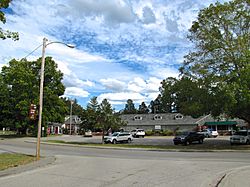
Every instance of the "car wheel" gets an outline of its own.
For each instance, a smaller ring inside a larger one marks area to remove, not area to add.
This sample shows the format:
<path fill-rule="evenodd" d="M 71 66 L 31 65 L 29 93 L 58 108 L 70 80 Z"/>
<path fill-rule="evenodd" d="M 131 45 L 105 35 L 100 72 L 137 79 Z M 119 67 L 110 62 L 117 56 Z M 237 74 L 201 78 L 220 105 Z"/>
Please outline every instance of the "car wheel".
<path fill-rule="evenodd" d="M 113 142 L 113 144 L 116 144 L 117 142 L 118 141 L 114 139 Z"/>
<path fill-rule="evenodd" d="M 200 139 L 199 142 L 201 145 L 203 143 L 203 139 Z"/>
<path fill-rule="evenodd" d="M 249 144 L 249 140 L 247 140 L 246 142 L 247 146 Z"/>
<path fill-rule="evenodd" d="M 131 143 L 131 139 L 130 138 L 126 141 L 129 143 Z"/>
<path fill-rule="evenodd" d="M 190 143 L 187 141 L 183 143 L 185 144 L 184 145 L 186 146 Z"/>
<path fill-rule="evenodd" d="M 174 142 L 174 145 L 178 145 L 178 143 Z"/>

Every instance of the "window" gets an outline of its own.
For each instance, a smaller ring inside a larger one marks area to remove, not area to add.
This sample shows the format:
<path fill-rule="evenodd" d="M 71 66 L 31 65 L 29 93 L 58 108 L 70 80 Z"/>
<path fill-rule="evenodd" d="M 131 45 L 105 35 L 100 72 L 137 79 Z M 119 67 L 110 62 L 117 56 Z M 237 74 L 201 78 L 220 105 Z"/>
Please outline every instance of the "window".
<path fill-rule="evenodd" d="M 183 115 L 179 114 L 178 113 L 175 117 L 175 119 L 183 119 Z"/>
<path fill-rule="evenodd" d="M 154 118 L 154 120 L 161 120 L 162 118 L 163 117 L 159 115 L 155 115 Z"/>
<path fill-rule="evenodd" d="M 134 120 L 142 120 L 142 116 L 134 116 Z"/>

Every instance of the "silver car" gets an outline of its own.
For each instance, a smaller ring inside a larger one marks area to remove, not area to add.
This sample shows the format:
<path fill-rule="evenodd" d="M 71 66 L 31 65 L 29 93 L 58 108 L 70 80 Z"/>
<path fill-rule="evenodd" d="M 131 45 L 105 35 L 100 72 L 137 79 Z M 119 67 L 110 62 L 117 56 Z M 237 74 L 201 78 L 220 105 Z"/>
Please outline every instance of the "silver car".
<path fill-rule="evenodd" d="M 119 142 L 124 142 L 131 143 L 131 142 L 133 139 L 132 135 L 128 132 L 115 132 L 110 136 L 105 136 L 104 138 L 104 142 L 107 143 L 111 143 L 115 144 Z"/>

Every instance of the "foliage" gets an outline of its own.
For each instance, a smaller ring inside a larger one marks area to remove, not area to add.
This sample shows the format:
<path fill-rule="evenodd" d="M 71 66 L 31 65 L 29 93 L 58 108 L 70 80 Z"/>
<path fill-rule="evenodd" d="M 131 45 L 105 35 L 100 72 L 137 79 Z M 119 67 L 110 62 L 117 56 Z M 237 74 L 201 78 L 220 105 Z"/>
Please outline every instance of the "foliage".
<path fill-rule="evenodd" d="M 11 38 L 15 41 L 19 39 L 19 36 L 17 32 L 12 32 L 8 30 L 5 30 L 0 27 L 0 38 L 4 40 L 4 39 Z M 0 21 L 5 24 L 6 22 L 6 20 L 4 12 L 3 13 L 2 8 L 7 9 L 9 6 L 9 2 L 10 4 L 11 0 L 1 0 L 0 3 Z"/>
<path fill-rule="evenodd" d="M 72 104 L 72 115 L 76 115 L 80 117 L 84 115 L 85 112 L 82 106 L 78 104 L 78 103 L 77 99 L 72 100 L 68 98 L 62 98 L 62 99 L 64 102 L 66 106 L 65 116 L 70 115 L 71 102 Z"/>
<path fill-rule="evenodd" d="M 126 114 L 136 114 L 137 112 L 136 108 L 135 107 L 132 99 L 128 99 L 126 105 L 125 103 L 125 107 L 123 113 Z"/>
<path fill-rule="evenodd" d="M 187 55 L 183 65 L 180 70 L 183 75 L 190 77 L 194 80 L 202 82 L 202 86 L 207 88 L 207 94 L 214 96 L 208 101 L 214 106 L 211 108 L 207 108 L 207 113 L 209 109 L 213 115 L 217 115 L 223 113 L 227 114 L 232 117 L 238 117 L 250 123 L 250 77 L 250 25 L 250 4 L 249 0 L 235 0 L 223 4 L 217 3 L 214 5 L 212 4 L 207 8 L 200 11 L 198 16 L 197 21 L 193 22 L 188 38 L 193 42 L 195 46 L 194 50 Z M 204 109 L 197 102 L 197 107 L 201 107 L 201 111 Z"/>
<path fill-rule="evenodd" d="M 107 99 L 104 99 L 101 103 L 98 109 L 98 113 L 97 122 L 98 120 L 97 126 L 101 128 L 103 133 L 102 141 L 104 144 L 104 134 L 106 134 L 110 128 L 113 130 L 117 130 L 121 127 L 126 125 L 127 124 L 123 121 L 121 119 L 119 116 L 114 114 L 115 113 L 113 109 L 112 108 L 111 104 L 109 103 Z"/>
<path fill-rule="evenodd" d="M 140 106 L 139 104 L 138 113 L 141 114 L 145 114 L 149 113 L 149 110 L 145 103 L 146 102 L 142 102 Z"/>
<path fill-rule="evenodd" d="M 162 96 L 159 94 L 155 100 L 150 102 L 149 108 L 151 109 L 151 113 L 162 113 L 164 112 L 162 106 L 163 106 L 162 103 Z"/>
<path fill-rule="evenodd" d="M 87 106 L 87 109 L 83 111 L 82 115 L 80 115 L 82 121 L 81 128 L 81 129 L 95 131 L 98 129 L 96 128 L 98 112 L 97 112 L 99 105 L 97 99 L 97 97 L 92 97 L 90 100 L 90 101 Z"/>
<path fill-rule="evenodd" d="M 204 114 L 210 113 L 213 107 L 213 103 L 210 103 L 213 97 L 208 91 L 206 86 L 203 86 L 204 83 L 199 80 L 192 80 L 191 78 L 185 77 L 180 78 L 182 79 L 168 78 L 167 79 L 162 81 L 162 86 L 160 90 L 161 90 L 162 94 L 162 103 L 163 107 L 166 106 L 166 110 L 168 110 L 171 112 L 179 112 L 185 115 L 190 115 L 193 117 L 198 117 Z"/>
<path fill-rule="evenodd" d="M 29 119 L 28 116 L 30 104 L 36 104 L 38 109 L 39 99 L 39 81 L 40 77 L 41 57 L 37 61 L 28 61 L 24 59 L 18 61 L 14 59 L 10 61 L 8 66 L 4 66 L 0 75 L 1 86 L 0 87 L 0 109 L 1 107 L 0 115 L 0 119 L 4 119 L 6 123 L 1 125 L 6 127 L 10 127 L 11 129 L 15 129 L 22 133 L 25 133 L 27 129 L 34 129 L 34 125 L 38 122 Z M 57 66 L 50 56 L 45 59 L 45 68 L 44 91 L 43 116 L 43 127 L 48 122 L 62 122 L 64 119 L 63 113 L 64 114 L 66 110 L 63 100 L 58 97 L 63 95 L 65 89 L 62 83 L 63 74 L 57 70 Z"/>
<path fill-rule="evenodd" d="M 80 127 L 85 130 L 90 129 L 88 130 L 97 131 L 102 131 L 104 136 L 110 128 L 114 131 L 116 131 L 120 129 L 120 127 L 124 126 L 127 124 L 119 118 L 119 114 L 115 113 L 115 112 L 111 105 L 108 101 L 109 100 L 105 99 L 99 104 L 97 100 L 97 97 L 93 97 L 90 101 L 87 106 L 87 108 L 84 112 L 81 118 L 83 122 Z"/>

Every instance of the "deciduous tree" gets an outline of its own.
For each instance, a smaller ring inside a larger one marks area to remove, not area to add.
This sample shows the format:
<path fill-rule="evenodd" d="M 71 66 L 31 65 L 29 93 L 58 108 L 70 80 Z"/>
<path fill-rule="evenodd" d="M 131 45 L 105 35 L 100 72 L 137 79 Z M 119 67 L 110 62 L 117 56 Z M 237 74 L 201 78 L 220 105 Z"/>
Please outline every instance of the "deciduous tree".
<path fill-rule="evenodd" d="M 0 28 L 0 38 L 3 39 L 11 38 L 15 41 L 19 39 L 19 36 L 17 32 L 12 32 L 8 30 L 4 30 L 1 26 Z M 0 21 L 5 24 L 6 22 L 6 20 L 4 12 L 3 13 L 2 9 L 7 9 L 9 6 L 9 2 L 10 4 L 11 0 L 1 0 L 0 3 Z"/>
<path fill-rule="evenodd" d="M 250 0 L 235 0 L 222 4 L 220 3 L 212 4 L 207 8 L 200 11 L 197 19 L 192 26 L 188 37 L 194 44 L 194 50 L 185 57 L 185 61 L 183 67 L 180 68 L 181 73 L 194 79 L 202 79 L 209 88 L 208 91 L 213 92 L 214 100 L 213 99 L 214 107 L 211 112 L 215 114 L 222 113 L 228 114 L 229 116 L 241 118 L 250 123 L 250 73 L 250 4 Z"/>
<path fill-rule="evenodd" d="M 36 104 L 38 109 L 39 97 L 39 81 L 40 77 L 41 57 L 37 61 L 28 61 L 24 59 L 18 61 L 14 59 L 9 62 L 8 66 L 3 66 L 1 74 L 1 84 L 2 82 L 1 90 L 5 91 L 1 93 L 3 98 L 9 98 L 4 102 L 0 102 L 0 106 L 3 110 L 0 111 L 0 116 L 5 119 L 13 123 L 8 125 L 13 127 L 23 133 L 25 133 L 27 128 L 33 129 L 37 122 L 30 120 L 28 116 L 30 104 Z M 45 59 L 45 68 L 44 91 L 43 119 L 43 126 L 46 126 L 47 122 L 64 122 L 64 115 L 66 107 L 62 99 L 59 98 L 59 96 L 63 95 L 65 88 L 62 82 L 63 74 L 57 70 L 57 66 L 50 56 Z M 6 103 L 7 100 L 8 106 Z"/>

